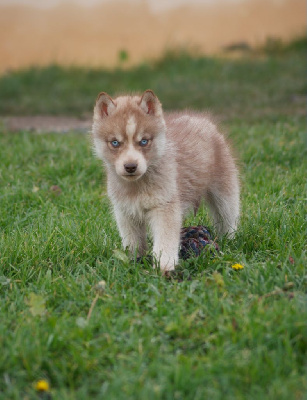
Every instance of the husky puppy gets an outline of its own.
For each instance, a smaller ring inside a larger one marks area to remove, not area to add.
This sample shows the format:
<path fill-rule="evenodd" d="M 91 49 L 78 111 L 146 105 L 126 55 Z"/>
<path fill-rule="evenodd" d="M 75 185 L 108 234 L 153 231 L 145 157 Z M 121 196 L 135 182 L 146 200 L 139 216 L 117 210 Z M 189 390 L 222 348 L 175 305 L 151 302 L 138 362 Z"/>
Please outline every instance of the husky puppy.
<path fill-rule="evenodd" d="M 179 112 L 163 115 L 161 103 L 151 90 L 147 90 L 140 96 L 120 96 L 113 100 L 109 95 L 103 92 L 98 95 L 94 109 L 92 132 L 94 151 L 106 166 L 108 194 L 114 207 L 114 212 L 123 245 L 140 256 L 147 251 L 146 234 L 146 225 L 149 225 L 153 238 L 153 246 L 154 266 L 159 266 L 163 272 L 173 270 L 178 262 L 180 239 L 180 231 L 185 214 L 192 208 L 196 212 L 202 199 L 206 201 L 212 214 L 218 233 L 233 236 L 237 226 L 240 208 L 238 171 L 225 138 L 219 133 L 216 126 L 205 114 L 193 112 Z"/>

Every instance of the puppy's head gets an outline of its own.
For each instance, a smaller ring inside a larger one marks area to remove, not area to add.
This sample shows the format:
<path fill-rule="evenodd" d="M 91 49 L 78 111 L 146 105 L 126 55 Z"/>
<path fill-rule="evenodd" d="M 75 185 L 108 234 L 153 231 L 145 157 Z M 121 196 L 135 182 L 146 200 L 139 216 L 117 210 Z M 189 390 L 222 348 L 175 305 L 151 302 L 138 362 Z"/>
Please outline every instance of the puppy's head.
<path fill-rule="evenodd" d="M 165 124 L 163 116 L 162 107 L 158 99 L 151 90 L 147 90 L 140 96 L 122 96 L 113 100 L 109 95 L 103 92 L 98 95 L 94 109 L 94 117 L 92 131 L 95 154 L 106 163 L 109 168 L 115 171 L 118 176 L 127 181 L 135 181 L 141 178 L 146 172 L 149 166 L 159 162 L 159 158 L 163 155 L 165 148 Z"/>

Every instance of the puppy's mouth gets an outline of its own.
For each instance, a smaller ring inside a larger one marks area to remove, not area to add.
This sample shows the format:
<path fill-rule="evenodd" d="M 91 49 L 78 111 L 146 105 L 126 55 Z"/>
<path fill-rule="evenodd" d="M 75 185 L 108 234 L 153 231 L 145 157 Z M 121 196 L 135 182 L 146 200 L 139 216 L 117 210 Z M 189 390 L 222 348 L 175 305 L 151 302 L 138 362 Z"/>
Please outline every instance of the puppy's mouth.
<path fill-rule="evenodd" d="M 121 175 L 124 180 L 131 181 L 135 181 L 139 179 L 142 175 L 132 174 L 123 174 L 125 175 Z"/>

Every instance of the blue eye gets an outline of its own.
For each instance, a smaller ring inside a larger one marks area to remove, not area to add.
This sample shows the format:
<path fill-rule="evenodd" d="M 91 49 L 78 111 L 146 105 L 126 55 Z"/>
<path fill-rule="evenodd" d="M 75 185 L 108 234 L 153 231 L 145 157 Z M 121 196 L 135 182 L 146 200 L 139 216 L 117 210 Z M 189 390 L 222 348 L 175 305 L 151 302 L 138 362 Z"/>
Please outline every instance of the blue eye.
<path fill-rule="evenodd" d="M 114 148 L 120 147 L 118 146 L 120 145 L 119 141 L 115 140 L 114 139 L 111 143 Z"/>
<path fill-rule="evenodd" d="M 147 145 L 148 144 L 148 140 L 147 139 L 143 139 L 139 142 L 140 146 L 144 146 L 143 147 Z"/>

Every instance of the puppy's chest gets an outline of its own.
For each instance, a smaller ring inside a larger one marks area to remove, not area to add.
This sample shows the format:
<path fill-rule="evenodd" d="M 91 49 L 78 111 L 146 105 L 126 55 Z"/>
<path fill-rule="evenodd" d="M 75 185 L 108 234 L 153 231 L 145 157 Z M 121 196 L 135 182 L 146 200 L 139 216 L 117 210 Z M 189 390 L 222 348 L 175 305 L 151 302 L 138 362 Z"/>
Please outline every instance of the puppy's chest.
<path fill-rule="evenodd" d="M 123 213 L 129 216 L 140 220 L 144 220 L 148 211 L 149 211 L 157 206 L 157 202 L 155 197 L 149 196 L 142 194 L 143 195 L 125 196 L 111 196 L 111 199 L 115 208 L 115 210 L 119 208 Z"/>
<path fill-rule="evenodd" d="M 120 201 L 119 205 L 125 214 L 137 219 L 144 220 L 147 212 L 154 207 L 154 206 L 153 202 L 149 201 L 149 199 L 139 198 L 134 199 L 131 201 L 127 198 Z"/>
<path fill-rule="evenodd" d="M 109 195 L 112 202 L 116 211 L 118 209 L 125 214 L 130 217 L 142 220 L 146 219 L 146 214 L 157 207 L 161 207 L 169 201 L 171 196 L 170 192 L 163 190 L 148 190 L 134 191 L 133 193 L 129 193 L 129 191 L 121 190 L 122 191 L 116 190 L 109 186 Z"/>

